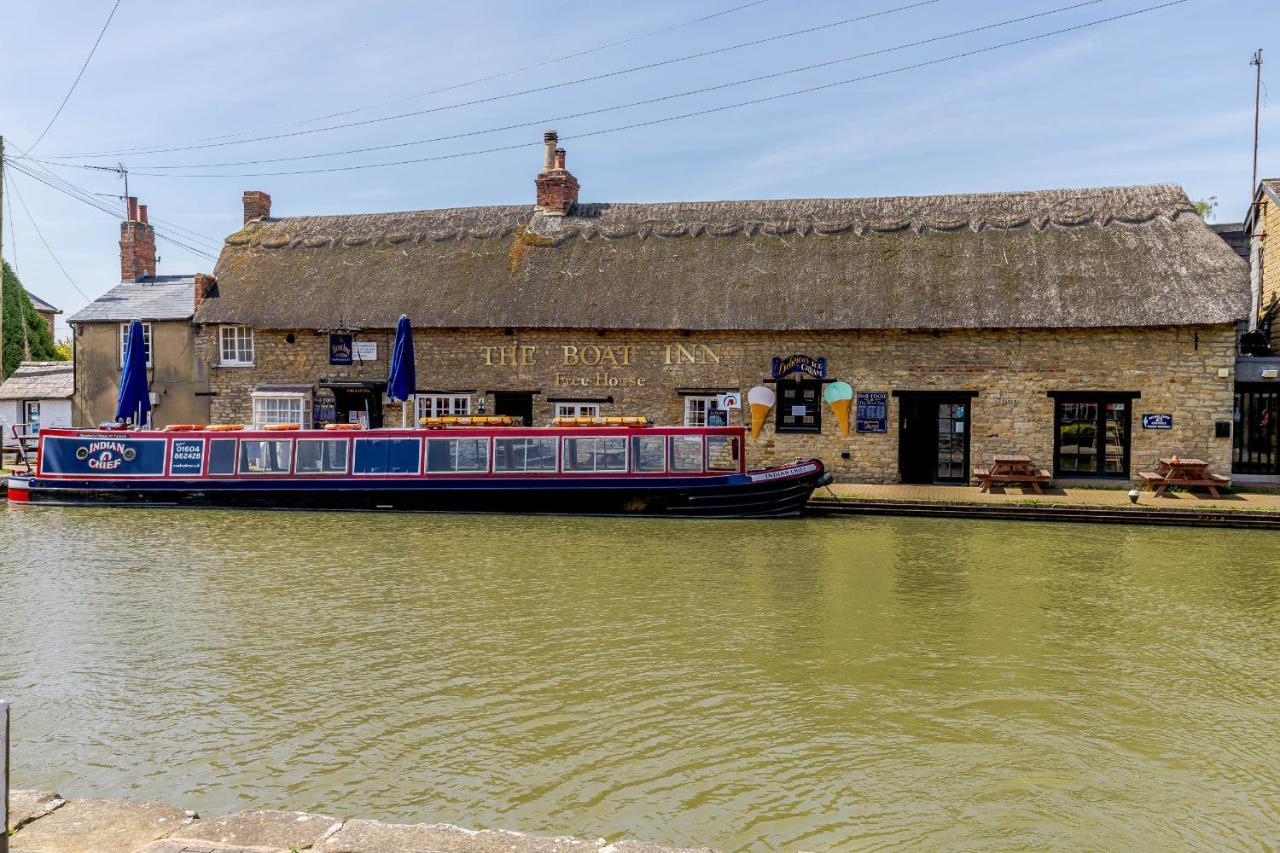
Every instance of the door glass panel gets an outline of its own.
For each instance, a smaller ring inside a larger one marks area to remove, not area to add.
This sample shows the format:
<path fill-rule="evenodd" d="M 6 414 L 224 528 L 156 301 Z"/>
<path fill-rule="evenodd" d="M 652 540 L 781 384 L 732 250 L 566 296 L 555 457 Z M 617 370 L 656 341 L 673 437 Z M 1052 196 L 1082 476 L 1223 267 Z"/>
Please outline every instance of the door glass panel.
<path fill-rule="evenodd" d="M 1124 459 L 1127 442 L 1127 408 L 1125 403 L 1107 403 L 1105 407 L 1105 442 L 1104 471 L 1110 475 L 1122 475 L 1126 473 Z"/>
<path fill-rule="evenodd" d="M 935 472 L 936 479 L 940 481 L 953 480 L 961 480 L 965 478 L 965 438 L 964 431 L 965 405 L 958 403 L 939 403 L 937 411 L 937 442 Z"/>
<path fill-rule="evenodd" d="M 1065 473 L 1080 473 L 1091 474 L 1097 472 L 1097 427 L 1098 405 L 1092 402 L 1064 402 L 1059 403 L 1059 470 Z"/>

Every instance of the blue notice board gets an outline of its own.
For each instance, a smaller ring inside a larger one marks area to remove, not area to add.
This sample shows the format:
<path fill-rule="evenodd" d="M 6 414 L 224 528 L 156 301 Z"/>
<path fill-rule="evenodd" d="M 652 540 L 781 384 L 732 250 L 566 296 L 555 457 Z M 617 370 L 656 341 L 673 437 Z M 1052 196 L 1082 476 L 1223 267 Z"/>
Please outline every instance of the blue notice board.
<path fill-rule="evenodd" d="M 856 395 L 856 433 L 887 433 L 888 409 L 888 392 L 868 391 L 859 391 Z"/>
<path fill-rule="evenodd" d="M 170 455 L 170 474 L 177 476 L 200 476 L 203 471 L 203 459 L 205 442 L 201 439 L 175 439 L 172 443 Z"/>
<path fill-rule="evenodd" d="M 1171 413 L 1144 413 L 1142 416 L 1142 425 L 1143 429 L 1168 430 L 1172 428 L 1173 422 L 1173 417 Z"/>

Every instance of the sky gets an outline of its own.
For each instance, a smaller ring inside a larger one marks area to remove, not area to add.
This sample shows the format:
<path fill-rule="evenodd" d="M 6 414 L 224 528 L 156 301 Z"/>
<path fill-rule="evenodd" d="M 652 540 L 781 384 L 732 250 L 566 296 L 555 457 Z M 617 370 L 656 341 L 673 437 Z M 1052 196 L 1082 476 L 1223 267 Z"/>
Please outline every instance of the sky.
<path fill-rule="evenodd" d="M 1163 183 L 1180 183 L 1192 199 L 1217 197 L 1216 221 L 1240 221 L 1249 203 L 1254 105 L 1253 51 L 1265 51 L 1259 177 L 1280 177 L 1280 3 L 1275 0 L 1192 0 L 1095 26 L 1080 26 L 1160 4 L 1166 0 L 756 0 L 435 3 L 409 0 L 220 0 L 215 4 L 122 0 L 74 91 L 47 132 L 116 0 L 7 0 L 0 29 L 0 127 L 12 165 L 70 181 L 109 209 L 98 210 L 14 169 L 6 175 L 3 251 L 29 290 L 62 309 L 58 335 L 68 334 L 64 318 L 118 283 L 122 177 L 97 167 L 124 165 L 130 193 L 147 205 L 160 232 L 214 256 L 223 238 L 241 226 L 243 190 L 260 189 L 272 195 L 274 216 L 310 215 L 532 203 L 544 129 L 557 128 L 584 201 L 639 202 L 765 198 L 896 196 Z M 160 274 L 212 272 L 214 259 L 160 240 Z M 392 149 L 253 165 L 222 165 L 389 145 Z M 259 174 L 413 160 L 423 162 L 295 175 Z M 820 63 L 827 65 L 747 83 L 741 81 Z M 656 98 L 662 101 L 587 115 L 579 114 Z M 1048 11 L 1039 18 L 953 35 Z"/>

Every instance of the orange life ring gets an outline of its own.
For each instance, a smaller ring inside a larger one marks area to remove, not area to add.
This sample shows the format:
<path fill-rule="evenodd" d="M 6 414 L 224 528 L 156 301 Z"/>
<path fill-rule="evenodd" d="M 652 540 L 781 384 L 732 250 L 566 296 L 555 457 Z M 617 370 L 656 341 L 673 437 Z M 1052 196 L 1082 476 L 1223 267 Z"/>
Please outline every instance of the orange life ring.
<path fill-rule="evenodd" d="M 291 423 L 287 424 L 273 424 L 265 425 L 263 429 L 271 431 L 288 431 L 299 430 L 301 429 L 301 425 L 297 423 Z"/>
<path fill-rule="evenodd" d="M 324 430 L 359 430 L 363 428 L 360 424 L 356 423 L 352 424 L 332 423 L 324 426 Z"/>
<path fill-rule="evenodd" d="M 164 427 L 164 431 L 200 431 L 206 428 L 202 425 L 196 424 L 171 424 Z"/>
<path fill-rule="evenodd" d="M 241 424 L 218 424 L 216 425 L 210 425 L 206 427 L 206 430 L 211 431 L 234 431 L 243 430 L 244 426 Z"/>

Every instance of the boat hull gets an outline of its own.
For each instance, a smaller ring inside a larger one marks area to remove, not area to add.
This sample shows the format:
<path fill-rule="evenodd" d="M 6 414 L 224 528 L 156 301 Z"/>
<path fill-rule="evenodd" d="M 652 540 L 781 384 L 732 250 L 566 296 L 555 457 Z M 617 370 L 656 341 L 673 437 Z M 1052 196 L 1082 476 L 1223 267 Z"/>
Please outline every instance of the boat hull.
<path fill-rule="evenodd" d="M 633 478 L 459 479 L 300 480 L 296 479 L 249 482 L 242 480 L 74 480 L 13 477 L 9 481 L 10 500 L 37 504 L 314 510 L 611 515 L 747 518 L 796 516 L 802 513 L 814 489 L 831 481 L 820 461 L 814 460 L 783 468 L 717 477 L 642 479 Z"/>

